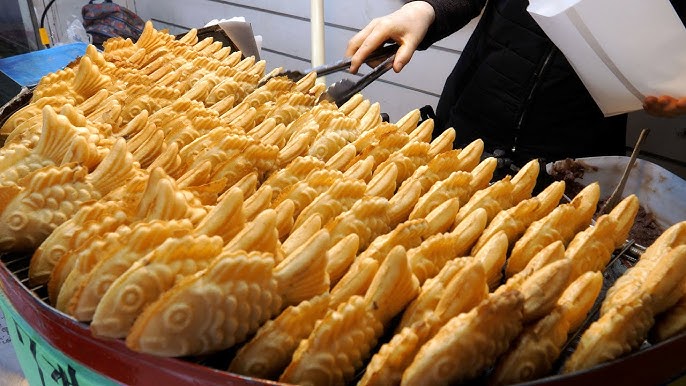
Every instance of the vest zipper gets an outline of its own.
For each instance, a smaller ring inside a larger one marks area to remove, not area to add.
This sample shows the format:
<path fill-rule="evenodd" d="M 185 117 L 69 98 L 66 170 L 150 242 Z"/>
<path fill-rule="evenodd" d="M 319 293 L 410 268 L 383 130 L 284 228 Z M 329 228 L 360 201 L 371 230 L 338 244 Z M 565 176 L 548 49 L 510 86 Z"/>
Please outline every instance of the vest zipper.
<path fill-rule="evenodd" d="M 553 45 L 549 50 L 543 62 L 534 74 L 535 78 L 534 83 L 532 86 L 523 106 L 515 129 L 515 136 L 513 145 L 511 150 L 513 154 L 516 152 L 517 146 L 518 136 L 522 126 L 528 110 L 529 106 L 533 100 L 534 94 L 539 85 L 541 81 L 542 75 L 544 71 L 548 66 L 557 47 Z"/>

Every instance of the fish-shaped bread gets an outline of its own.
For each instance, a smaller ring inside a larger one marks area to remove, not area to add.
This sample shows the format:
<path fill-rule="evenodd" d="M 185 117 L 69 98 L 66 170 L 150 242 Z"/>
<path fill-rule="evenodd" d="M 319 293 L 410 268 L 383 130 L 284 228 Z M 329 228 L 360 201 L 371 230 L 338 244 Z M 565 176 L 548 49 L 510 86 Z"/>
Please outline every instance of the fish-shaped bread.
<path fill-rule="evenodd" d="M 657 315 L 675 304 L 683 294 L 684 288 L 682 284 L 683 278 L 686 274 L 686 245 L 680 245 L 659 258 L 655 265 L 646 275 L 644 281 L 637 290 L 615 293 L 615 298 L 598 320 L 592 324 L 583 334 L 575 351 L 565 363 L 563 371 L 568 372 L 581 370 L 622 356 L 638 348 L 647 337 Z"/>
<path fill-rule="evenodd" d="M 550 185 L 535 197 L 521 201 L 512 208 L 499 212 L 488 225 L 472 250 L 472 254 L 476 254 L 491 237 L 500 231 L 505 231 L 509 245 L 513 245 L 524 233 L 529 225 L 535 221 L 540 219 L 552 211 L 558 204 L 564 192 L 565 185 L 564 181 L 557 181 Z"/>
<path fill-rule="evenodd" d="M 127 346 L 132 350 L 162 356 L 182 356 L 213 352 L 230 347 L 245 340 L 263 324 L 286 307 L 326 292 L 328 285 L 325 256 L 329 241 L 328 233 L 324 229 L 316 234 L 305 244 L 276 266 L 273 255 L 265 252 L 223 252 L 213 260 L 207 268 L 183 279 L 146 308 L 137 318 L 126 339 Z"/>
<path fill-rule="evenodd" d="M 402 375 L 401 385 L 447 385 L 466 381 L 474 378 L 494 363 L 499 355 L 506 351 L 511 341 L 517 337 L 522 329 L 522 315 L 523 297 L 516 291 L 508 291 L 498 295 L 492 294 L 472 310 L 454 317 L 437 332 L 433 338 L 423 345 L 410 365 Z"/>
<path fill-rule="evenodd" d="M 418 284 L 409 267 L 404 248 L 399 246 L 392 250 L 382 264 L 365 296 L 354 296 L 344 303 L 340 304 L 336 310 L 330 310 L 318 324 L 307 339 L 301 342 L 291 362 L 279 379 L 283 382 L 303 384 L 302 383 L 323 385 L 328 384 L 333 385 L 352 380 L 356 370 L 361 367 L 388 323 L 417 294 Z"/>
<path fill-rule="evenodd" d="M 422 244 L 408 251 L 408 257 L 414 273 L 421 283 L 434 276 L 441 270 L 445 263 L 457 257 L 467 256 L 469 250 L 482 232 L 486 225 L 487 218 L 487 214 L 484 209 L 480 208 L 470 213 L 452 232 L 432 235 L 422 242 Z"/>
<path fill-rule="evenodd" d="M 16 185 L 0 187 L 0 250 L 9 251 L 20 251 L 35 250 L 49 235 L 55 228 L 66 221 L 83 206 L 90 204 L 124 183 L 136 173 L 130 152 L 126 152 L 125 140 L 120 139 L 101 163 L 89 175 L 87 169 L 76 164 L 48 167 L 36 171 L 26 176 Z"/>
<path fill-rule="evenodd" d="M 601 307 L 601 314 L 603 314 L 632 295 L 632 293 L 637 292 L 645 281 L 648 274 L 657 264 L 662 257 L 670 252 L 674 248 L 686 244 L 686 220 L 673 225 L 663 232 L 644 252 L 636 265 L 625 272 L 625 274 L 619 277 L 614 284 L 608 291 Z"/>
<path fill-rule="evenodd" d="M 593 305 L 602 287 L 603 278 L 601 272 L 586 272 L 571 284 L 560 297 L 554 310 L 534 324 L 526 327 L 519 337 L 515 340 L 506 354 L 499 359 L 491 378 L 490 383 L 496 385 L 501 385 L 517 383 L 539 378 L 548 374 L 553 368 L 554 363 L 557 359 L 568 338 L 568 334 L 575 331 L 580 325 Z"/>
<path fill-rule="evenodd" d="M 506 276 L 509 277 L 522 270 L 535 254 L 546 246 L 558 240 L 567 245 L 576 233 L 587 227 L 590 223 L 600 195 L 600 189 L 598 183 L 592 183 L 586 187 L 568 204 L 563 204 L 559 206 L 543 218 L 532 223 L 527 229 L 524 234 L 515 244 L 509 257 L 506 269 Z"/>
<path fill-rule="evenodd" d="M 90 326 L 92 335 L 113 338 L 125 338 L 135 320 L 145 307 L 157 299 L 161 294 L 183 278 L 203 269 L 221 252 L 223 241 L 219 236 L 191 235 L 169 238 L 142 258 L 133 263 L 127 270 L 112 282 L 96 301 L 97 306 L 94 311 L 84 309 L 82 303 L 87 299 L 83 294 L 74 308 L 74 313 L 78 320 L 92 319 Z M 90 315 L 81 315 L 85 311 L 89 311 Z"/>

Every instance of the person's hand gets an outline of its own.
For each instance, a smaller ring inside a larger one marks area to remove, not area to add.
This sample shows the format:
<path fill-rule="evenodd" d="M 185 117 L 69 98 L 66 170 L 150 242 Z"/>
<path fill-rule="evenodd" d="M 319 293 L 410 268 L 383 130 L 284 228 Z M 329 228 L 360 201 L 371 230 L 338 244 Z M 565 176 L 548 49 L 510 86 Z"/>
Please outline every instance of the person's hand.
<path fill-rule="evenodd" d="M 686 97 L 678 98 L 663 95 L 659 97 L 651 96 L 646 97 L 643 103 L 643 108 L 648 114 L 660 117 L 677 117 L 675 116 L 686 114 Z"/>
<path fill-rule="evenodd" d="M 429 27 L 435 19 L 435 13 L 433 8 L 430 4 L 423 1 L 415 1 L 406 4 L 398 10 L 388 15 L 374 19 L 363 29 L 350 39 L 346 52 L 346 57 L 352 57 L 351 73 L 356 73 L 367 57 L 377 48 L 389 40 L 393 40 L 400 45 L 394 60 L 393 66 L 394 72 L 399 72 L 410 60 L 415 50 L 426 34 Z"/>

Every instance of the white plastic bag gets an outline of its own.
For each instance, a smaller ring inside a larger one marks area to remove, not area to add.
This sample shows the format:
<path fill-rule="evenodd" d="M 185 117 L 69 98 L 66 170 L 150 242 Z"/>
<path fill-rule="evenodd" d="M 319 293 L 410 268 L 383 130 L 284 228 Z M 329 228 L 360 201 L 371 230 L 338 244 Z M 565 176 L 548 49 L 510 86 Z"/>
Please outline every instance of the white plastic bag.
<path fill-rule="evenodd" d="M 74 17 L 74 20 L 69 23 L 66 31 L 67 39 L 67 43 L 80 42 L 87 43 L 87 44 L 91 43 L 91 37 L 86 31 L 80 19 Z"/>
<path fill-rule="evenodd" d="M 648 95 L 670 95 L 674 97 L 686 97 L 686 44 L 686 29 L 668 0 L 530 0 L 528 11 L 549 37 L 565 55 L 604 114 L 608 116 L 641 109 L 643 100 Z"/>

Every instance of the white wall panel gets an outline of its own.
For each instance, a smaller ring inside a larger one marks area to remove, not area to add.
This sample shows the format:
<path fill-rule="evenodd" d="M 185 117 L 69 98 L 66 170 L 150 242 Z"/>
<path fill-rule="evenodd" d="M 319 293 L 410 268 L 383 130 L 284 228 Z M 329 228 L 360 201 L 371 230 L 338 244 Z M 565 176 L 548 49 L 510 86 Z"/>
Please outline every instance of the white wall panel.
<path fill-rule="evenodd" d="M 400 8 L 406 2 L 401 0 L 360 0 L 338 1 L 329 0 L 324 3 L 325 19 L 326 24 L 357 31 L 361 29 L 369 23 L 373 18 L 386 15 Z M 232 5 L 274 15 L 291 16 L 309 20 L 310 14 L 310 0 L 277 1 L 269 0 L 208 0 L 215 2 Z M 436 44 L 437 46 L 458 51 L 462 50 L 475 25 L 475 20 L 456 33 Z M 198 1 L 187 1 L 192 4 Z M 156 2 L 147 0 L 145 2 Z"/>

